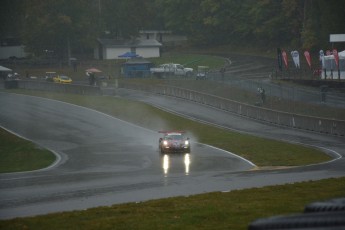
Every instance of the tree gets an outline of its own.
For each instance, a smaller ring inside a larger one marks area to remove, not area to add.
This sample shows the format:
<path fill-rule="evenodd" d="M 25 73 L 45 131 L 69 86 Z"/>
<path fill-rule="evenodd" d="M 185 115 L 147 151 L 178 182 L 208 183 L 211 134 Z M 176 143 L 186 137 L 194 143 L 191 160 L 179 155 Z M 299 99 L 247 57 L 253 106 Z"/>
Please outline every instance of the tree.
<path fill-rule="evenodd" d="M 4 0 L 1 2 L 0 13 L 0 34 L 2 39 L 5 38 L 11 37 L 12 38 L 16 38 L 20 40 L 21 36 L 21 32 L 23 27 L 24 11 L 23 5 L 22 4 L 22 0 Z"/>
<path fill-rule="evenodd" d="M 108 32 L 110 38 L 125 38 L 136 37 L 141 29 L 144 29 L 155 18 L 156 12 L 154 11 L 155 7 L 153 0 L 130 0 L 132 1 L 124 0 L 103 0 L 99 3 L 101 3 L 102 13 L 101 11 L 102 25 L 102 29 Z"/>
<path fill-rule="evenodd" d="M 97 24 L 94 23 L 97 15 L 90 4 L 88 0 L 76 0 L 72 1 L 66 0 L 47 0 L 43 1 L 37 0 L 24 1 L 25 7 L 25 16 L 23 36 L 27 49 L 36 55 L 42 55 L 46 51 L 52 52 L 60 59 L 67 57 L 71 47 L 72 50 L 89 48 L 93 46 L 98 33 Z"/>

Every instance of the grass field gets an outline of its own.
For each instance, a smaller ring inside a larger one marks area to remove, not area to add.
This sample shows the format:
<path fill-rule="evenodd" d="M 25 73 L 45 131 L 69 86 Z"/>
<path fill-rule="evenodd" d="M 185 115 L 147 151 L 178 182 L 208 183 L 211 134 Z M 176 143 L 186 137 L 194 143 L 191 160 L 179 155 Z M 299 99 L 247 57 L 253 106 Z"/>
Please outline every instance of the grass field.
<path fill-rule="evenodd" d="M 56 157 L 50 151 L 43 149 L 29 141 L 19 138 L 13 134 L 6 131 L 0 128 L 0 173 L 17 172 L 24 171 L 28 171 L 40 169 L 46 167 L 50 165 L 54 162 Z"/>
<path fill-rule="evenodd" d="M 94 208 L 83 211 L 65 212 L 26 218 L 19 218 L 11 220 L 4 220 L 0 221 L 0 229 L 12 230 L 27 229 L 32 229 L 36 230 L 45 229 L 53 230 L 68 229 L 72 230 L 77 229 L 90 230 L 99 229 L 103 230 L 108 229 L 126 230 L 131 229 L 149 230 L 156 229 L 183 229 L 187 230 L 214 229 L 226 229 L 243 230 L 247 229 L 248 224 L 258 218 L 263 218 L 276 215 L 284 215 L 294 213 L 301 213 L 305 205 L 314 202 L 345 196 L 345 177 L 341 178 L 318 181 L 266 187 L 241 190 L 237 190 L 225 193 L 218 192 L 191 196 L 187 197 L 179 197 L 155 200 L 139 203 L 130 203 L 105 207 Z"/>

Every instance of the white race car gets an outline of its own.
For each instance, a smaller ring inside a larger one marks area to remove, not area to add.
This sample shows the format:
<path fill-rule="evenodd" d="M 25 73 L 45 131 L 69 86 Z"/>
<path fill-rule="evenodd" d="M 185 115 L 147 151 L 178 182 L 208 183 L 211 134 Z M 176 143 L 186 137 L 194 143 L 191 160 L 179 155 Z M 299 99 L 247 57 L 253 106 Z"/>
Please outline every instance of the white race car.
<path fill-rule="evenodd" d="M 163 137 L 159 139 L 159 148 L 161 153 L 172 152 L 190 152 L 190 140 L 184 136 L 185 131 L 159 131 L 165 135 Z"/>

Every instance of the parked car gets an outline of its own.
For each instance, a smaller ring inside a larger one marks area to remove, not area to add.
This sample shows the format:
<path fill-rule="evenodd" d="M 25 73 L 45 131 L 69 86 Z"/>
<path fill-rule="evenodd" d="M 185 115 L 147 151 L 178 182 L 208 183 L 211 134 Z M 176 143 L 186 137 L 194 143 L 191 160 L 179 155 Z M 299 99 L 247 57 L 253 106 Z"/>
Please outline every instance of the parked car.
<path fill-rule="evenodd" d="M 57 77 L 57 73 L 55 72 L 46 72 L 45 76 L 45 80 L 49 82 L 54 82 L 54 78 Z"/>
<path fill-rule="evenodd" d="M 53 81 L 56 83 L 63 83 L 61 84 L 71 83 L 72 81 L 73 80 L 69 77 L 64 75 L 59 75 L 55 77 L 54 76 Z"/>
<path fill-rule="evenodd" d="M 207 76 L 209 71 L 209 67 L 207 66 L 198 66 L 196 77 L 196 80 L 203 80 L 207 79 Z"/>
<path fill-rule="evenodd" d="M 160 77 L 165 75 L 168 74 L 172 75 L 185 76 L 189 77 L 193 75 L 193 68 L 187 68 L 180 64 L 169 63 L 167 64 L 163 64 L 158 67 L 152 68 L 150 68 L 151 75 L 152 74 Z"/>

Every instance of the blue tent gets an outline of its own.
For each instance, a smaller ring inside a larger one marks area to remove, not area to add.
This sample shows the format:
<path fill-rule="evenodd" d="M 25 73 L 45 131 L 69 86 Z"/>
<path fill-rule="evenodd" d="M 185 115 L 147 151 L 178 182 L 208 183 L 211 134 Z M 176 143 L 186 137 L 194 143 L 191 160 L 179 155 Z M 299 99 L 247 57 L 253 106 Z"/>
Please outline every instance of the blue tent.
<path fill-rule="evenodd" d="M 133 52 L 127 52 L 123 54 L 118 56 L 118 57 L 123 58 L 132 58 L 141 57 L 139 55 Z"/>
<path fill-rule="evenodd" d="M 149 61 L 142 58 L 131 58 L 133 59 L 129 59 L 126 63 L 123 64 L 122 69 L 123 73 L 125 77 L 148 77 L 150 74 L 150 69 L 153 65 L 153 63 Z"/>

